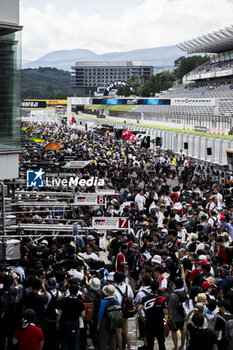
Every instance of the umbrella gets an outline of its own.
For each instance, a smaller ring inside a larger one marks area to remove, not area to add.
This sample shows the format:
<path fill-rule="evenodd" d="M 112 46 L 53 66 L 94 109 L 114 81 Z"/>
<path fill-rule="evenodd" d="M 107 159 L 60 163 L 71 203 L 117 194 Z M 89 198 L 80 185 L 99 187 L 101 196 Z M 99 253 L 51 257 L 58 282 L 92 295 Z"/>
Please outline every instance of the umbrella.
<path fill-rule="evenodd" d="M 45 148 L 45 150 L 59 150 L 64 147 L 64 145 L 60 143 L 56 142 L 52 143 L 48 143 Z"/>
<path fill-rule="evenodd" d="M 40 138 L 36 138 L 32 137 L 29 139 L 35 142 L 45 142 L 45 139 Z"/>

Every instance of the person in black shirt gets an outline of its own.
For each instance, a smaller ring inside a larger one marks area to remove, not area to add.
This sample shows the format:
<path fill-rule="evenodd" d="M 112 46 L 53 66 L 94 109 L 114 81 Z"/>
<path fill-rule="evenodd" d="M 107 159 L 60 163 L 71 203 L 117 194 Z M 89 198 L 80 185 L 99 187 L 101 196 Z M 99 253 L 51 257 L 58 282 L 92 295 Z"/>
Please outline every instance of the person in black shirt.
<path fill-rule="evenodd" d="M 35 311 L 36 313 L 36 318 L 35 323 L 38 327 L 42 328 L 45 320 L 45 315 L 44 306 L 47 304 L 48 300 L 48 293 L 45 287 L 45 286 L 37 276 L 32 279 L 31 290 L 26 291 L 23 296 L 23 308 L 24 310 L 31 309 Z M 42 290 L 44 294 L 39 294 L 40 290 Z"/>
<path fill-rule="evenodd" d="M 164 325 L 163 320 L 164 316 L 167 312 L 165 301 L 164 297 L 158 295 L 157 293 L 159 286 L 159 282 L 155 280 L 150 283 L 151 293 L 143 298 L 140 303 L 138 307 L 138 312 L 139 316 L 144 323 L 146 328 L 147 350 L 153 350 L 154 346 L 154 341 L 155 337 L 158 339 L 159 350 L 165 350 L 165 344 Z"/>
<path fill-rule="evenodd" d="M 71 284 L 69 288 L 70 296 L 66 297 L 60 301 L 59 306 L 59 313 L 57 317 L 57 323 L 56 321 L 57 328 L 60 332 L 61 336 L 61 350 L 79 350 L 79 339 L 80 331 L 79 318 L 80 316 L 85 317 L 85 308 L 83 304 L 77 297 L 77 293 L 79 288 L 77 284 Z"/>
<path fill-rule="evenodd" d="M 190 339 L 189 350 L 218 350 L 216 334 L 215 333 L 213 329 L 207 328 L 204 327 L 204 315 L 198 312 L 198 309 L 192 309 L 186 318 L 187 324 L 187 328 L 189 332 L 190 336 Z M 194 311 L 195 313 L 192 318 L 192 322 L 189 321 L 190 316 Z"/>
<path fill-rule="evenodd" d="M 227 321 L 232 320 L 233 320 L 233 316 L 230 312 L 231 306 L 230 301 L 225 299 L 226 300 L 223 300 L 219 306 L 219 313 L 217 316 L 216 320 L 215 329 L 218 341 L 218 344 L 219 350 L 228 350 L 229 348 L 229 341 L 230 340 L 226 339 L 225 333 L 225 329 Z"/>

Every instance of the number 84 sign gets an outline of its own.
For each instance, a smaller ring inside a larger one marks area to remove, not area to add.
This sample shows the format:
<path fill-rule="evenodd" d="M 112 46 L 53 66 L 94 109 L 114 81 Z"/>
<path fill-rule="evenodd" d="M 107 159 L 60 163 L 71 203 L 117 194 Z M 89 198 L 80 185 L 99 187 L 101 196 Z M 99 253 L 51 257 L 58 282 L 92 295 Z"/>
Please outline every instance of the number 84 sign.
<path fill-rule="evenodd" d="M 92 220 L 92 225 L 94 229 L 105 230 L 114 230 L 118 229 L 123 230 L 127 230 L 129 227 L 129 222 L 128 218 L 120 217 L 93 217 Z"/>

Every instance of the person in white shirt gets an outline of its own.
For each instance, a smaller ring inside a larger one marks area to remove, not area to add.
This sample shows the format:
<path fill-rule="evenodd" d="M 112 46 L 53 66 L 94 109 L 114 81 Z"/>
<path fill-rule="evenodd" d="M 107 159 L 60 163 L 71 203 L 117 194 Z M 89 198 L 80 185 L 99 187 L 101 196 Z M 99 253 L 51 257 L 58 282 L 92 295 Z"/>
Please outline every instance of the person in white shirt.
<path fill-rule="evenodd" d="M 165 217 L 164 215 L 165 209 L 165 204 L 161 204 L 159 208 L 159 210 L 156 214 L 157 219 L 158 221 L 157 220 L 158 225 L 164 224 L 163 223 L 163 221 Z"/>
<path fill-rule="evenodd" d="M 144 209 L 145 204 L 146 200 L 146 199 L 143 194 L 144 194 L 144 191 L 142 190 L 140 190 L 138 194 L 135 197 L 135 201 L 137 210 L 139 211 L 143 211 Z"/>
<path fill-rule="evenodd" d="M 136 305 L 138 306 L 141 302 L 143 298 L 150 294 L 151 294 L 151 290 L 150 285 L 151 281 L 152 281 L 150 276 L 145 275 L 142 279 L 142 286 L 137 294 L 135 298 Z M 140 318 L 139 316 L 138 318 L 139 332 L 140 338 L 142 338 L 144 342 L 144 346 L 146 349 L 147 344 L 146 339 L 146 332 L 145 325 Z M 142 314 L 145 318 L 145 313 L 143 309 L 142 310 Z"/>
<path fill-rule="evenodd" d="M 86 251 L 83 255 L 84 260 L 88 260 L 91 259 L 95 261 L 99 261 L 99 257 L 94 253 L 92 248 L 91 245 L 87 244 L 86 247 Z"/>
<path fill-rule="evenodd" d="M 122 305 L 123 299 L 125 296 L 131 299 L 135 298 L 132 290 L 130 286 L 124 282 L 124 274 L 121 272 L 116 272 L 114 275 L 114 281 L 116 282 L 115 287 L 115 296 L 118 301 L 119 301 L 120 305 Z M 128 318 L 124 318 L 123 324 L 122 328 L 117 330 L 118 336 L 118 346 L 119 350 L 123 350 L 122 339 L 122 335 L 123 333 L 126 339 L 126 342 L 128 349 L 131 349 L 130 342 L 130 338 L 128 330 Z"/>

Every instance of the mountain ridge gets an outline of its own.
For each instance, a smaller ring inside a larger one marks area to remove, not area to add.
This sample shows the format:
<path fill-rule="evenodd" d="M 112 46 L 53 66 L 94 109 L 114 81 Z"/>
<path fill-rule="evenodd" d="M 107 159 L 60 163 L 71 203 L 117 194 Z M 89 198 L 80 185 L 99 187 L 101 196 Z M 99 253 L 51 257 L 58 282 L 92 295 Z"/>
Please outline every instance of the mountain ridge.
<path fill-rule="evenodd" d="M 140 49 L 128 51 L 118 52 L 109 52 L 102 54 L 98 54 L 90 50 L 86 49 L 59 50 L 50 52 L 36 60 L 31 62 L 25 62 L 22 68 L 53 67 L 59 69 L 68 70 L 70 71 L 72 66 L 74 66 L 76 61 L 95 61 L 93 62 L 102 61 L 147 61 L 151 65 L 155 67 L 170 67 L 174 65 L 174 60 L 181 56 L 185 55 L 180 49 L 175 46 L 162 46 L 157 48 Z"/>

